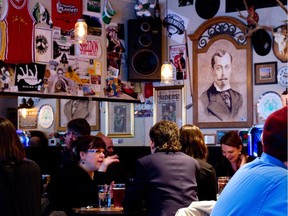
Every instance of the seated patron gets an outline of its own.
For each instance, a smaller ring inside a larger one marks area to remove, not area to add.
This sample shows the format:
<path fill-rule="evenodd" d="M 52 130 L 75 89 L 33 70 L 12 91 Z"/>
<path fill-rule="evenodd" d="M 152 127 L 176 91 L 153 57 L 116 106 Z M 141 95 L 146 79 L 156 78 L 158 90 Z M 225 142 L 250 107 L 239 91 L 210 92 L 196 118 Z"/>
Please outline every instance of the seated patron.
<path fill-rule="evenodd" d="M 207 146 L 204 141 L 204 136 L 198 127 L 194 125 L 187 124 L 180 128 L 180 142 L 182 146 L 182 151 L 188 155 L 196 159 L 199 164 L 200 168 L 199 175 L 198 173 L 197 178 L 198 191 L 197 193 L 199 201 L 204 200 L 216 200 L 217 190 L 217 182 L 216 173 L 214 167 L 210 164 L 206 162 L 208 155 L 208 150 Z"/>
<path fill-rule="evenodd" d="M 237 171 L 221 193 L 212 211 L 211 216 L 244 215 L 253 216 L 257 215 L 270 216 L 283 216 L 287 215 L 288 210 L 287 185 L 288 185 L 287 170 L 287 105 L 281 109 L 276 111 L 269 115 L 264 124 L 262 138 L 263 152 L 260 158 L 257 158 L 253 161 L 244 165 Z"/>
<path fill-rule="evenodd" d="M 72 142 L 77 139 L 78 136 L 89 135 L 91 134 L 91 129 L 90 125 L 85 118 L 78 118 L 72 120 L 67 123 L 67 130 L 65 136 L 65 142 L 66 146 L 63 150 L 61 154 L 61 166 L 71 163 L 73 159 L 73 157 L 71 145 Z"/>
<path fill-rule="evenodd" d="M 216 172 L 217 177 L 224 176 L 233 176 L 236 171 L 243 165 L 255 159 L 255 157 L 248 156 L 243 146 L 242 140 L 236 131 L 230 131 L 221 137 L 220 142 L 221 146 L 222 156 L 215 166 Z"/>
<path fill-rule="evenodd" d="M 33 161 L 25 158 L 25 150 L 16 132 L 16 129 L 12 123 L 7 119 L 0 117 L 0 216 L 14 216 L 19 215 L 39 216 L 41 213 L 41 196 L 42 192 L 41 173 L 40 167 Z"/>
<path fill-rule="evenodd" d="M 110 183 L 113 181 L 115 183 L 126 183 L 129 181 L 130 175 L 124 168 L 121 163 L 112 163 L 108 168 L 106 172 L 106 174 L 107 182 Z M 100 132 L 98 133 L 97 133 L 96 137 L 100 137 L 104 142 L 106 146 L 106 156 L 110 156 L 115 155 L 115 153 L 112 139 L 109 137 L 104 135 L 104 134 Z"/>
<path fill-rule="evenodd" d="M 76 140 L 72 142 L 71 147 L 73 154 L 73 162 L 60 168 L 59 173 L 55 177 L 51 179 L 49 190 L 47 188 L 47 194 L 50 201 L 52 210 L 65 211 L 67 215 L 72 215 L 72 208 L 91 206 L 98 206 L 98 184 L 106 184 L 105 173 L 110 163 L 119 162 L 116 155 L 105 158 L 105 143 L 99 137 L 91 136 L 79 136 Z"/>
<path fill-rule="evenodd" d="M 196 173 L 199 169 L 199 165 L 195 159 L 181 152 L 181 145 L 179 141 L 179 129 L 176 123 L 171 121 L 163 120 L 158 122 L 151 128 L 149 133 L 150 139 L 150 145 L 152 154 L 143 157 L 137 160 L 136 165 L 136 173 L 131 183 L 126 186 L 126 191 L 124 201 L 124 210 L 129 212 L 132 211 L 138 211 L 143 207 L 142 204 L 144 202 L 147 209 L 147 216 L 159 216 L 161 215 L 174 216 L 176 212 L 179 208 L 185 207 L 190 205 L 192 201 L 198 200 L 197 193 L 197 188 Z"/>

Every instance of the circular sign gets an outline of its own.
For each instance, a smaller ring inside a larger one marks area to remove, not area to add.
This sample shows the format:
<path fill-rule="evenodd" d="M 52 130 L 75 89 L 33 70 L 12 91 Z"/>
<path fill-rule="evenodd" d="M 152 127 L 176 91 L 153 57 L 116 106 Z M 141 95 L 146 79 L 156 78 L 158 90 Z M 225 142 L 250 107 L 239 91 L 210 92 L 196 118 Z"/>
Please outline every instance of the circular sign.
<path fill-rule="evenodd" d="M 288 88 L 288 67 L 286 66 L 282 67 L 281 67 L 278 72 L 277 77 L 278 83 L 283 86 L 287 88 Z"/>
<path fill-rule="evenodd" d="M 42 106 L 41 106 L 39 110 L 38 117 L 38 122 L 40 126 L 46 129 L 51 127 L 54 121 L 54 114 L 52 106 L 46 104 Z"/>
<path fill-rule="evenodd" d="M 270 114 L 274 112 L 283 107 L 281 97 L 278 93 L 272 91 L 268 91 L 268 92 L 263 93 L 258 100 L 257 107 L 257 111 L 259 116 L 265 121 Z"/>

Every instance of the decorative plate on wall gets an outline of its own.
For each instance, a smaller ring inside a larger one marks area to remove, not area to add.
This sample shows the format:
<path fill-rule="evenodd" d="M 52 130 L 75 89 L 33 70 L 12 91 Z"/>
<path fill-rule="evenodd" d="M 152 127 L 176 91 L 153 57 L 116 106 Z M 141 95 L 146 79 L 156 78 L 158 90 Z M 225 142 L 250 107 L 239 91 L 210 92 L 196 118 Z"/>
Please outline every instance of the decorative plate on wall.
<path fill-rule="evenodd" d="M 52 106 L 50 105 L 45 104 L 40 107 L 38 114 L 38 122 L 40 126 L 46 129 L 51 127 L 54 121 L 54 114 Z"/>
<path fill-rule="evenodd" d="M 257 107 L 257 112 L 259 116 L 260 117 L 265 121 L 270 114 L 279 109 L 283 107 L 281 99 L 281 97 L 277 92 L 269 91 L 264 93 L 263 93 L 258 100 Z"/>
<path fill-rule="evenodd" d="M 288 88 L 288 67 L 286 66 L 282 67 L 281 67 L 278 72 L 277 77 L 278 83 L 283 86 L 287 88 Z"/>

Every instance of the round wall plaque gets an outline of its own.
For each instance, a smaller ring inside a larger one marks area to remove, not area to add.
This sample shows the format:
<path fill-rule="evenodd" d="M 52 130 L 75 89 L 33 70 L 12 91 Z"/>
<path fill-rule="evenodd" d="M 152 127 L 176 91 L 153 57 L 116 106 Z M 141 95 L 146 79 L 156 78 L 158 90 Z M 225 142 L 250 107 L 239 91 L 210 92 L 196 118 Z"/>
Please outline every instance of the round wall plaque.
<path fill-rule="evenodd" d="M 283 107 L 281 97 L 278 93 L 272 91 L 268 91 L 268 92 L 263 93 L 258 100 L 257 107 L 257 112 L 260 117 L 265 121 L 270 114 L 279 109 Z"/>
<path fill-rule="evenodd" d="M 50 105 L 45 104 L 40 107 L 38 114 L 38 122 L 40 126 L 46 129 L 51 127 L 54 121 L 54 114 L 52 106 Z"/>

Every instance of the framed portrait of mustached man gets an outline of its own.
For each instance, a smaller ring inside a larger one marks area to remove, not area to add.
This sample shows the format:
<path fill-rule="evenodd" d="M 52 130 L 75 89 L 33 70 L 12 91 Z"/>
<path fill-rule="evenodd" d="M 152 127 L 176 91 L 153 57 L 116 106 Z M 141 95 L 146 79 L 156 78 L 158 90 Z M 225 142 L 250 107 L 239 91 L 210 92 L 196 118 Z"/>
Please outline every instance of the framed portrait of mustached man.
<path fill-rule="evenodd" d="M 248 127 L 252 125 L 253 117 L 252 77 L 252 67 L 251 46 L 250 37 L 246 35 L 246 29 L 244 24 L 240 21 L 231 17 L 215 17 L 208 20 L 198 27 L 194 34 L 188 35 L 192 42 L 193 52 L 193 72 L 191 84 L 193 87 L 193 123 L 202 128 L 237 127 Z"/>

